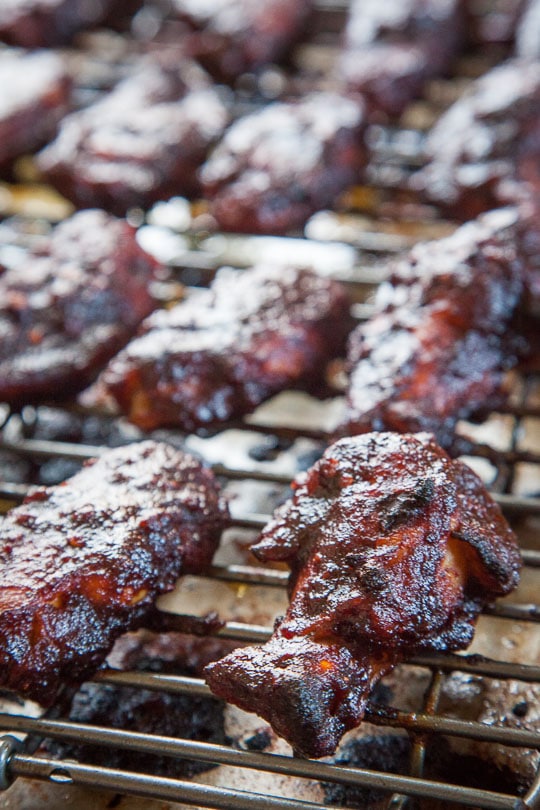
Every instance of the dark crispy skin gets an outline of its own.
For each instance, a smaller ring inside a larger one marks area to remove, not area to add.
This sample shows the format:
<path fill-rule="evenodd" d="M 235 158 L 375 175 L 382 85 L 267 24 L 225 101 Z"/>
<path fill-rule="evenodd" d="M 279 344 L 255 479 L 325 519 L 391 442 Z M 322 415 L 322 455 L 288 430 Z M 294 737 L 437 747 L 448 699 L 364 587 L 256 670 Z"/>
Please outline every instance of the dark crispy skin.
<path fill-rule="evenodd" d="M 510 324 L 524 291 L 528 267 L 521 243 L 521 221 L 517 209 L 509 208 L 495 211 L 461 227 L 448 238 L 415 246 L 408 256 L 395 264 L 389 279 L 377 292 L 375 316 L 352 332 L 349 343 L 348 359 L 350 372 L 346 415 L 338 430 L 340 436 L 380 430 L 411 431 L 427 430 L 436 434 L 440 443 L 446 446 L 451 443 L 456 422 L 472 414 L 499 394 L 505 370 L 517 363 L 516 342 L 509 339 Z"/>
<path fill-rule="evenodd" d="M 210 563 L 222 530 L 228 522 L 228 512 L 212 473 L 196 459 L 164 443 L 149 441 L 107 451 L 70 479 L 56 487 L 38 489 L 2 519 L 0 526 L 0 558 L 3 571 L 0 592 L 0 685 L 48 706 L 53 703 L 63 685 L 74 686 L 93 673 L 103 662 L 118 635 L 143 623 L 158 595 L 170 590 L 180 574 L 203 572 Z"/>
<path fill-rule="evenodd" d="M 428 136 L 426 147 L 428 165 L 411 179 L 413 187 L 423 193 L 428 200 L 444 208 L 454 217 L 461 220 L 468 220 L 482 212 L 519 197 L 519 189 L 513 188 L 506 181 L 518 179 L 520 185 L 527 183 L 540 192 L 537 167 L 540 160 L 540 62 L 527 60 L 511 60 L 493 69 L 472 84 L 462 97 L 443 114 Z"/>
<path fill-rule="evenodd" d="M 284 618 L 278 621 L 270 641 L 262 646 L 241 649 L 206 668 L 206 678 L 214 694 L 261 715 L 304 756 L 318 757 L 333 754 L 342 735 L 361 721 L 369 691 L 380 677 L 405 658 L 420 651 L 464 649 L 471 641 L 476 617 L 484 605 L 515 588 L 519 579 L 520 557 L 515 536 L 478 478 L 459 461 L 451 461 L 427 434 L 405 435 L 382 433 L 342 440 L 330 447 L 312 469 L 296 482 L 293 500 L 280 507 L 252 550 L 261 561 L 285 561 L 291 568 L 291 603 Z"/>
<path fill-rule="evenodd" d="M 86 211 L 75 215 L 57 227 L 41 247 L 26 257 L 20 265 L 0 275 L 0 400 L 16 406 L 45 399 L 63 399 L 87 385 L 104 365 L 129 339 L 141 321 L 155 306 L 148 288 L 156 267 L 156 262 L 138 246 L 134 229 L 124 221 L 116 219 L 101 211 Z"/>
<path fill-rule="evenodd" d="M 62 44 L 68 42 L 77 31 L 88 28 L 103 21 L 109 12 L 120 5 L 119 0 L 49 0 L 3 0 L 0 4 L 0 39 L 11 44 L 32 48 Z"/>
<path fill-rule="evenodd" d="M 172 0 L 170 13 L 186 24 L 191 33 L 188 37 L 187 47 L 192 56 L 196 57 L 212 74 L 230 81 L 248 70 L 255 70 L 287 56 L 291 46 L 301 34 L 306 23 L 312 6 L 311 0 L 267 0 L 263 3 L 255 0 Z"/>
<path fill-rule="evenodd" d="M 247 271 L 221 270 L 210 288 L 199 292 L 170 310 L 156 312 L 144 323 L 140 334 L 110 364 L 98 380 L 132 422 L 145 430 L 167 425 L 175 425 L 187 431 L 218 425 L 249 412 L 270 396 L 285 388 L 320 385 L 326 361 L 343 351 L 351 322 L 347 297 L 341 284 L 308 271 L 281 267 L 261 266 Z"/>
<path fill-rule="evenodd" d="M 528 0 L 524 12 L 517 30 L 516 41 L 516 52 L 517 56 L 530 59 L 540 59 L 540 0 Z"/>
<path fill-rule="evenodd" d="M 462 4 L 460 0 L 370 0 L 355 0 L 351 5 L 345 32 L 345 46 L 339 62 L 338 72 L 350 89 L 364 94 L 372 107 L 392 115 L 399 115 L 420 92 L 428 79 L 443 73 L 448 69 L 463 40 Z"/>
<path fill-rule="evenodd" d="M 0 170 L 17 157 L 41 147 L 47 140 L 54 136 L 59 122 L 67 112 L 69 107 L 71 84 L 62 61 L 59 56 L 49 52 L 40 52 L 30 53 L 16 49 L 7 49 L 0 52 L 0 142 Z"/>
<path fill-rule="evenodd" d="M 348 98 L 332 93 L 312 93 L 300 101 L 271 104 L 262 110 L 245 116 L 231 126 L 202 169 L 201 176 L 205 195 L 210 198 L 210 209 L 220 228 L 230 231 L 268 233 L 282 233 L 302 227 L 311 214 L 334 203 L 341 192 L 358 179 L 366 158 L 364 132 L 366 124 L 364 103 L 359 99 Z"/>
<path fill-rule="evenodd" d="M 227 110 L 217 91 L 212 86 L 206 73 L 196 64 L 170 51 L 143 60 L 130 76 L 124 80 L 103 99 L 83 110 L 72 114 L 63 121 L 57 138 L 38 156 L 38 166 L 49 181 L 78 207 L 101 207 L 118 214 L 124 214 L 132 206 L 147 208 L 154 202 L 178 194 L 192 196 L 199 191 L 197 172 L 211 146 L 221 135 L 228 121 Z"/>

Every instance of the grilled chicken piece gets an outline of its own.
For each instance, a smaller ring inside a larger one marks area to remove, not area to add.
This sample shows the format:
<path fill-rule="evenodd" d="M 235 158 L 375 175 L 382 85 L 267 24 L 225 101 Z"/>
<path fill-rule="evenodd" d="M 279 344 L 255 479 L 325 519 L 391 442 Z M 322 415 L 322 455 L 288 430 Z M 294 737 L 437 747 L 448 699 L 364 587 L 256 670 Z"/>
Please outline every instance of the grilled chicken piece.
<path fill-rule="evenodd" d="M 317 757 L 333 754 L 342 735 L 361 721 L 370 689 L 395 664 L 420 651 L 464 649 L 471 641 L 476 617 L 485 604 L 516 587 L 519 578 L 520 556 L 514 535 L 478 477 L 460 461 L 451 461 L 429 436 L 382 433 L 341 440 L 329 448 L 311 470 L 295 482 L 293 500 L 280 507 L 252 550 L 261 561 L 286 561 L 291 568 L 291 603 L 284 618 L 278 621 L 270 641 L 262 646 L 242 648 L 206 668 L 206 676 L 213 693 L 244 709 L 261 714 L 301 755 Z"/>
<path fill-rule="evenodd" d="M 426 147 L 428 162 L 427 166 L 413 177 L 411 182 L 414 188 L 422 192 L 426 198 L 447 210 L 457 219 L 467 220 L 504 202 L 508 202 L 532 192 L 540 195 L 540 174 L 537 167 L 540 161 L 540 61 L 512 60 L 494 68 L 472 84 L 462 97 L 443 114 L 428 136 Z"/>
<path fill-rule="evenodd" d="M 45 142 L 54 136 L 59 123 L 68 110 L 70 98 L 71 83 L 60 57 L 51 52 L 40 52 L 30 53 L 16 49 L 4 49 L 0 54 L 0 170 L 17 157 L 41 147 Z"/>
<path fill-rule="evenodd" d="M 22 263 L 0 275 L 0 400 L 18 406 L 45 398 L 55 400 L 63 399 L 87 385 L 105 364 L 129 339 L 142 319 L 152 310 L 155 304 L 148 289 L 157 265 L 137 244 L 134 229 L 125 222 L 100 211 L 88 211 L 77 214 L 57 227 L 43 245 L 27 256 Z"/>
<path fill-rule="evenodd" d="M 30 48 L 67 43 L 76 32 L 93 26 L 103 21 L 114 8 L 121 9 L 120 0 L 47 0 L 3 0 L 0 4 L 0 40 Z"/>
<path fill-rule="evenodd" d="M 441 74 L 449 67 L 463 40 L 462 4 L 460 0 L 370 0 L 354 0 L 351 6 L 345 32 L 345 47 L 338 64 L 338 73 L 351 90 L 365 94 L 372 106 L 391 115 L 399 115 L 419 93 L 428 79 Z"/>
<path fill-rule="evenodd" d="M 120 83 L 103 99 L 83 110 L 72 114 L 63 121 L 57 138 L 38 157 L 39 168 L 50 182 L 78 207 L 101 207 L 119 214 L 134 206 L 149 207 L 153 202 L 178 194 L 192 196 L 199 191 L 197 172 L 210 147 L 221 135 L 228 121 L 226 106 L 200 66 L 175 54 L 168 52 L 142 61 L 134 73 Z"/>
<path fill-rule="evenodd" d="M 540 0 L 528 0 L 524 12 L 517 30 L 516 43 L 516 52 L 519 57 L 540 60 Z"/>
<path fill-rule="evenodd" d="M 348 98 L 332 93 L 312 93 L 300 101 L 288 103 L 274 103 L 259 111 L 245 116 L 233 124 L 202 169 L 201 176 L 205 193 L 210 199 L 210 209 L 220 228 L 231 231 L 269 233 L 282 233 L 302 227 L 311 214 L 334 203 L 341 192 L 358 179 L 366 158 L 366 151 L 363 139 L 366 122 L 364 105 L 361 100 Z"/>
<path fill-rule="evenodd" d="M 228 421 L 249 412 L 274 393 L 289 387 L 320 386 L 326 361 L 343 351 L 352 323 L 346 294 L 338 283 L 305 270 L 277 267 L 261 266 L 248 271 L 221 270 L 210 288 L 199 292 L 170 310 L 156 312 L 143 324 L 142 331 L 107 367 L 99 382 L 134 423 L 145 430 L 167 425 L 175 425 L 187 431 Z"/>
<path fill-rule="evenodd" d="M 378 430 L 412 431 L 427 430 L 434 433 L 442 445 L 450 446 L 458 419 L 470 416 L 501 394 L 504 372 L 517 362 L 520 345 L 510 327 L 528 279 L 529 266 L 524 243 L 523 224 L 516 208 L 495 211 L 461 227 L 451 236 L 440 240 L 416 245 L 407 257 L 396 263 L 388 280 L 377 291 L 375 315 L 350 334 L 348 360 L 350 372 L 346 414 L 337 431 L 338 435 L 350 435 Z"/>
<path fill-rule="evenodd" d="M 173 0 L 170 4 L 170 14 L 185 23 L 189 32 L 186 46 L 191 55 L 198 59 L 212 74 L 231 81 L 246 71 L 257 69 L 286 57 L 292 44 L 299 38 L 308 19 L 312 4 L 311 0 L 267 0 L 263 3 L 256 0 Z"/>
<path fill-rule="evenodd" d="M 103 663 L 116 638 L 128 630 L 141 625 L 152 611 L 157 596 L 172 589 L 179 574 L 202 572 L 210 564 L 222 530 L 228 524 L 228 511 L 212 473 L 192 457 L 164 443 L 148 441 L 105 452 L 60 486 L 38 489 L 0 521 L 0 557 L 3 577 L 0 592 L 0 685 L 48 706 L 53 703 L 63 685 L 74 686 L 93 673 Z"/>

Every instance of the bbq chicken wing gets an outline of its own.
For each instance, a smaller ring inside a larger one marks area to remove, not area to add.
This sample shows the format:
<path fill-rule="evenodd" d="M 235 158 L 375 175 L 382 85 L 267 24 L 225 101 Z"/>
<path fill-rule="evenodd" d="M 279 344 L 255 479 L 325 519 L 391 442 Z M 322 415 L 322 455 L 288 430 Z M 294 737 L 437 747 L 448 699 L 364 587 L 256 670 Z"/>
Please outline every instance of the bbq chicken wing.
<path fill-rule="evenodd" d="M 96 671 L 103 662 L 119 635 L 142 624 L 153 610 L 157 596 L 172 589 L 180 574 L 201 572 L 208 567 L 228 519 L 228 511 L 212 472 L 204 468 L 198 460 L 164 443 L 148 441 L 108 451 L 59 486 L 38 489 L 0 520 L 0 686 L 46 705 L 53 703 L 63 685 L 74 686 Z"/>
<path fill-rule="evenodd" d="M 513 533 L 476 475 L 459 461 L 452 461 L 427 434 L 405 435 L 382 433 L 341 440 L 329 448 L 309 472 L 295 482 L 293 499 L 280 507 L 252 550 L 261 561 L 285 561 L 290 567 L 290 606 L 284 618 L 278 621 L 270 641 L 262 646 L 242 648 L 206 668 L 206 676 L 213 693 L 245 709 L 262 715 L 301 755 L 319 757 L 332 754 L 344 732 L 360 723 L 371 688 L 392 667 L 417 651 L 462 649 L 471 642 L 476 617 L 484 605 L 517 586 L 521 559 Z"/>

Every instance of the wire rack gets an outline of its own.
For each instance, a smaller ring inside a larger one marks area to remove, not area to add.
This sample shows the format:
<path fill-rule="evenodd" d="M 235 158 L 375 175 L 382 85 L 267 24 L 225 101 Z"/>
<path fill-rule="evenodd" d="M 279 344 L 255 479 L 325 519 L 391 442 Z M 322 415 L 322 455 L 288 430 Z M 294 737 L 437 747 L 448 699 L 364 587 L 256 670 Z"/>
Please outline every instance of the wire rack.
<path fill-rule="evenodd" d="M 540 731 L 452 718 L 442 713 L 440 706 L 445 679 L 455 671 L 481 678 L 540 684 L 540 664 L 507 661 L 501 648 L 500 660 L 476 655 L 433 654 L 417 656 L 407 663 L 430 673 L 421 709 L 413 712 L 369 703 L 365 718 L 374 726 L 405 731 L 411 739 L 410 767 L 406 775 L 241 749 L 236 747 L 78 723 L 52 716 L 30 717 L 13 708 L 0 716 L 0 786 L 6 789 L 16 777 L 109 790 L 119 793 L 207 808 L 314 810 L 322 804 L 295 798 L 111 768 L 51 758 L 41 755 L 37 742 L 44 738 L 184 759 L 304 780 L 383 790 L 386 807 L 396 810 L 412 799 L 461 805 L 502 810 L 540 809 L 540 770 L 524 795 L 464 786 L 456 773 L 456 784 L 425 777 L 425 757 L 433 740 L 441 737 L 478 741 L 488 745 L 540 750 Z M 155 247 L 171 271 L 157 292 L 165 302 L 175 296 L 179 282 L 206 284 L 219 265 L 249 266 L 262 255 L 295 259 L 296 263 L 334 268 L 333 274 L 349 287 L 357 319 L 370 316 L 369 294 L 384 277 L 384 260 L 419 239 L 445 234 L 454 226 L 401 194 L 408 171 L 421 162 L 422 132 L 414 125 L 431 119 L 457 92 L 455 79 L 432 84 L 427 97 L 406 114 L 401 129 L 375 127 L 370 134 L 374 158 L 370 168 L 371 186 L 353 190 L 344 198 L 341 215 L 316 215 L 306 228 L 307 238 L 235 237 L 192 230 L 192 219 L 181 234 L 170 229 L 166 208 L 149 216 L 142 234 L 149 247 Z M 510 401 L 488 417 L 504 427 L 504 442 L 469 425 L 461 440 L 461 453 L 472 463 L 479 463 L 492 492 L 521 538 L 524 565 L 538 586 L 540 496 L 540 443 L 531 444 L 540 433 L 540 380 L 532 373 L 514 377 Z M 265 408 L 232 427 L 247 435 L 276 443 L 276 461 L 231 464 L 226 453 L 211 462 L 215 472 L 230 486 L 255 483 L 285 489 L 295 471 L 279 450 L 306 441 L 321 449 L 330 437 L 323 419 L 316 425 L 298 419 L 298 414 L 268 418 Z M 0 450 L 37 464 L 57 460 L 81 462 L 102 452 L 103 446 L 35 437 L 36 410 L 27 408 L 20 414 L 4 410 L 0 416 Z M 201 679 L 172 674 L 108 669 L 95 675 L 98 682 L 191 697 L 209 697 L 209 689 Z M 287 572 L 243 563 L 214 565 L 206 578 L 244 588 L 285 589 Z M 540 621 L 540 605 L 505 600 L 485 611 L 494 619 L 531 627 Z M 326 48 L 319 40 L 320 31 L 339 31 L 346 3 L 341 0 L 320 2 L 312 41 L 303 50 Z M 212 631 L 217 637 L 243 642 L 261 642 L 269 637 L 272 627 L 231 619 Z M 269 515 L 244 505 L 233 513 L 233 529 L 256 532 L 266 524 Z M 2 510 L 24 498 L 32 482 L 5 480 L 0 481 L 0 506 Z M 197 615 L 162 612 L 163 629 L 193 632 Z M 36 224 L 23 216 L 20 241 L 31 241 Z M 465 59 L 458 70 L 458 79 L 482 70 Z M 407 226 L 397 225 L 387 214 L 398 217 L 406 211 Z M 188 445 L 190 440 L 169 431 L 165 437 Z"/>

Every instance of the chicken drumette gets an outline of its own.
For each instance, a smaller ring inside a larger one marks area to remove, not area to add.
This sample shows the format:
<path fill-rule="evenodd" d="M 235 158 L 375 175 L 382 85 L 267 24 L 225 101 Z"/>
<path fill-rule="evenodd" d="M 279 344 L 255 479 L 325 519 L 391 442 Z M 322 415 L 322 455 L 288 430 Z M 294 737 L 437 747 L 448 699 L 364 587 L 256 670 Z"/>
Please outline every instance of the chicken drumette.
<path fill-rule="evenodd" d="M 475 618 L 485 604 L 515 587 L 519 577 L 520 557 L 514 535 L 478 477 L 463 463 L 451 460 L 427 434 L 407 435 L 380 433 L 342 440 L 331 446 L 309 472 L 296 481 L 294 498 L 280 508 L 252 550 L 261 561 L 286 561 L 291 568 L 291 604 L 284 618 L 277 623 L 271 640 L 261 647 L 242 648 L 206 668 L 207 681 L 215 694 L 264 717 L 302 755 L 318 757 L 333 753 L 343 733 L 360 722 L 372 686 L 397 663 L 419 651 L 463 649 L 473 638 Z"/>

